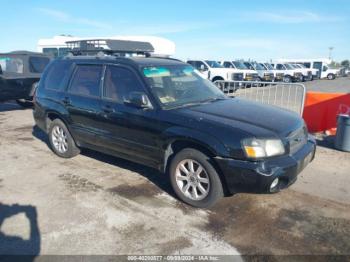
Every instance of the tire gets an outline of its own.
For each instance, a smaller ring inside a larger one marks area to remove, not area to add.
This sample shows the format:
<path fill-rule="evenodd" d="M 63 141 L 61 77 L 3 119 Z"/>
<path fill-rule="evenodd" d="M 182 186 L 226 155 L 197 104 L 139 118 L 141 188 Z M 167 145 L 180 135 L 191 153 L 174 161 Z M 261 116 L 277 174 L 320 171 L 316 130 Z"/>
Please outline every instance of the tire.
<path fill-rule="evenodd" d="M 60 157 L 65 158 L 70 158 L 74 157 L 80 153 L 80 149 L 76 146 L 75 142 L 67 128 L 65 124 L 59 119 L 54 119 L 51 123 L 49 127 L 49 131 L 48 133 L 50 145 L 54 153 Z M 63 134 L 59 131 L 63 130 Z"/>
<path fill-rule="evenodd" d="M 291 77 L 289 76 L 284 76 L 283 81 L 285 83 L 291 83 L 292 81 Z"/>
<path fill-rule="evenodd" d="M 176 154 L 172 160 L 169 168 L 171 185 L 179 199 L 188 204 L 194 207 L 201 208 L 207 208 L 213 206 L 218 200 L 224 196 L 221 180 L 215 168 L 211 163 L 211 158 L 199 151 L 194 149 L 186 148 Z M 201 167 L 203 171 L 197 174 L 193 171 L 198 171 L 199 167 Z M 192 173 L 189 162 L 185 161 L 192 161 L 193 166 Z M 182 164 L 187 172 L 187 176 L 181 167 Z M 206 191 L 204 194 L 202 190 Z M 196 193 L 197 191 L 197 200 L 196 197 Z"/>
<path fill-rule="evenodd" d="M 333 74 L 328 74 L 327 79 L 330 80 L 334 80 L 335 79 L 335 75 Z"/>
<path fill-rule="evenodd" d="M 29 108 L 33 107 L 33 102 L 29 100 L 23 99 L 17 99 L 16 102 L 17 104 L 24 108 Z"/>
<path fill-rule="evenodd" d="M 212 81 L 214 83 L 217 81 L 223 81 L 225 80 L 221 77 L 214 77 Z"/>

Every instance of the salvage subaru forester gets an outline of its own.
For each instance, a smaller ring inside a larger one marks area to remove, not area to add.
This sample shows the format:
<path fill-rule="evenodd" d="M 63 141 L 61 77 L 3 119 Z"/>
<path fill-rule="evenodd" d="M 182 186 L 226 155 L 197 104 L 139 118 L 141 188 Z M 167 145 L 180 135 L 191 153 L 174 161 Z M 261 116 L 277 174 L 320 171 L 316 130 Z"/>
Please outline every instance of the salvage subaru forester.
<path fill-rule="evenodd" d="M 293 183 L 297 176 L 314 157 L 316 145 L 314 139 L 309 135 L 303 120 L 295 113 L 274 107 L 260 104 L 237 98 L 226 97 L 215 85 L 199 76 L 190 65 L 174 59 L 143 57 L 120 57 L 72 56 L 55 60 L 46 69 L 38 87 L 35 98 L 34 118 L 38 127 L 47 132 L 52 150 L 60 157 L 71 158 L 79 154 L 81 148 L 87 148 L 99 151 L 155 168 L 170 176 L 171 184 L 177 196 L 186 203 L 196 207 L 209 207 L 224 195 L 249 190 L 256 192 L 277 192 Z"/>

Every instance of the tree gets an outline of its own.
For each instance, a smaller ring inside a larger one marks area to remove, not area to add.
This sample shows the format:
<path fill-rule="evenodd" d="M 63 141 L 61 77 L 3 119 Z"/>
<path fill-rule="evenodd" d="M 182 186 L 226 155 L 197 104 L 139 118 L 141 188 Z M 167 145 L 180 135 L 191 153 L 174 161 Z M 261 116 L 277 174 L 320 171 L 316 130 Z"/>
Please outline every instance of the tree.
<path fill-rule="evenodd" d="M 347 67 L 346 68 L 350 67 L 350 61 L 348 60 L 344 60 L 341 62 L 341 66 L 343 67 Z"/>

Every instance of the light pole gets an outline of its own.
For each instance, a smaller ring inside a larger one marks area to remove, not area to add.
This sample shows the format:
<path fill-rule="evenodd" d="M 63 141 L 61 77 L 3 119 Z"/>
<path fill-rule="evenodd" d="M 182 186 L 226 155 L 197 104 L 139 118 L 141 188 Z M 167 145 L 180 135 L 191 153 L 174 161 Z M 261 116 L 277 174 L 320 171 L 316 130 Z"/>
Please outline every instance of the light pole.
<path fill-rule="evenodd" d="M 330 47 L 328 48 L 329 50 L 329 60 L 332 60 L 332 52 L 334 49 L 334 47 Z"/>

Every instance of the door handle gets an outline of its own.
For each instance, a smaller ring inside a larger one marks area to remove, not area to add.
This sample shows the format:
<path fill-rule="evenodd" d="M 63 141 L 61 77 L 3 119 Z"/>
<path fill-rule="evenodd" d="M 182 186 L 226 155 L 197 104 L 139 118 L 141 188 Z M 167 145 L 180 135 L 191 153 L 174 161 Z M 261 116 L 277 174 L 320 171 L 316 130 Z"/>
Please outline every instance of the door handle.
<path fill-rule="evenodd" d="M 65 105 L 70 105 L 71 101 L 70 101 L 69 97 L 65 97 L 62 101 Z"/>
<path fill-rule="evenodd" d="M 102 105 L 102 109 L 104 113 L 112 113 L 116 111 L 112 108 L 112 107 L 108 105 L 104 105 L 103 107 Z"/>

